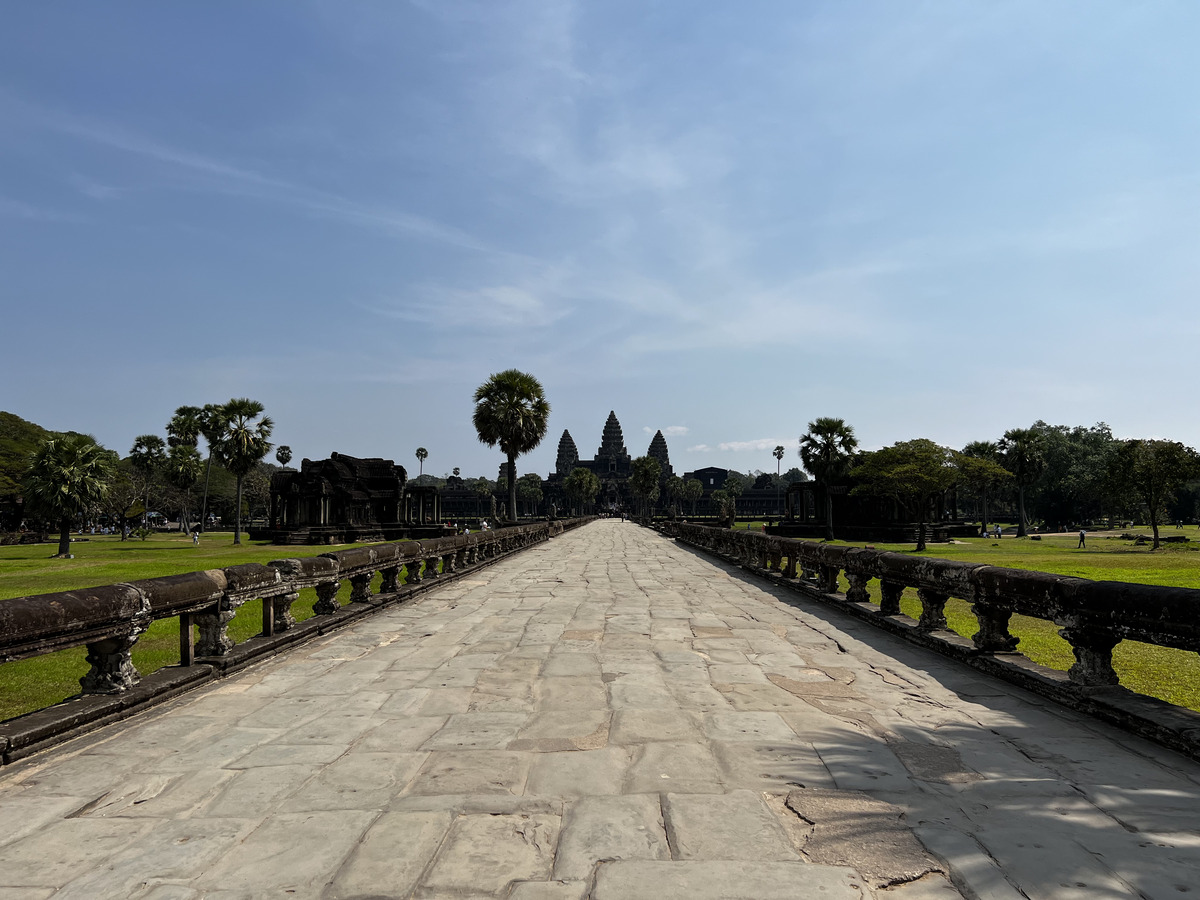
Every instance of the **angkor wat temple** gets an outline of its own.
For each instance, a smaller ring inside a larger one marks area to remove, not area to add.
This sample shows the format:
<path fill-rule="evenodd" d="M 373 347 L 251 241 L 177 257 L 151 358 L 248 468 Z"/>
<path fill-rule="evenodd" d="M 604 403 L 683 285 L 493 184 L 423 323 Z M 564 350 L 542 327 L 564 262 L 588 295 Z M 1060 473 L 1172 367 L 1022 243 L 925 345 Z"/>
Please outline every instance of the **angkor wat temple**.
<path fill-rule="evenodd" d="M 555 470 L 546 481 L 547 496 L 554 495 L 558 507 L 564 509 L 569 505 L 561 488 L 562 481 L 576 468 L 583 468 L 592 472 L 600 479 L 601 489 L 596 501 L 597 508 L 612 510 L 631 507 L 633 498 L 628 485 L 632 464 L 632 458 L 625 445 L 621 426 L 614 411 L 610 411 L 602 432 L 600 447 L 591 460 L 580 459 L 575 441 L 568 430 L 564 430 L 559 442 Z M 659 461 L 662 470 L 660 478 L 663 482 L 673 474 L 666 439 L 659 429 L 652 439 L 647 454 Z"/>

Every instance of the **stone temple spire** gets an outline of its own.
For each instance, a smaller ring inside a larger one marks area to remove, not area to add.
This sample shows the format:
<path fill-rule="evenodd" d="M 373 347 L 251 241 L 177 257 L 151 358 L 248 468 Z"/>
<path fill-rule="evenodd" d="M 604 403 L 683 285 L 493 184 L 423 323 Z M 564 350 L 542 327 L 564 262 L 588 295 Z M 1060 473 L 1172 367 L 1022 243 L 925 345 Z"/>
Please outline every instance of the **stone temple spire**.
<path fill-rule="evenodd" d="M 556 474 L 564 476 L 569 475 L 578 464 L 579 457 L 576 445 L 568 430 L 564 430 L 558 446 L 556 466 Z"/>
<path fill-rule="evenodd" d="M 624 444 L 621 426 L 615 415 L 615 411 L 611 411 L 603 429 L 602 442 L 596 454 L 597 461 L 604 458 L 620 461 L 630 461 L 630 456 Z"/>
<path fill-rule="evenodd" d="M 647 455 L 655 459 L 660 463 L 661 469 L 661 476 L 664 480 L 669 477 L 674 473 L 670 463 L 667 444 L 661 430 L 658 430 L 654 436 L 650 444 Z"/>

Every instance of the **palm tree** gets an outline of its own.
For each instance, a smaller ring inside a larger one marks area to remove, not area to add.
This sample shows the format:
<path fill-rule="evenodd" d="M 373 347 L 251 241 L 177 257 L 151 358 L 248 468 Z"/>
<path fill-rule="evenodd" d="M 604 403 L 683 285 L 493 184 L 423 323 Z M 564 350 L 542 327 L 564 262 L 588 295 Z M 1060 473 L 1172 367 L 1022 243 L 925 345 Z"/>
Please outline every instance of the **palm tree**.
<path fill-rule="evenodd" d="M 150 433 L 136 437 L 129 455 L 130 462 L 143 479 L 143 512 L 142 516 L 143 526 L 148 525 L 149 501 L 150 487 L 155 475 L 164 466 L 166 443 L 161 437 Z"/>
<path fill-rule="evenodd" d="M 415 452 L 415 455 L 419 462 L 419 478 L 423 476 L 423 461 L 428 458 L 428 452 L 426 448 L 422 447 L 418 447 Z"/>
<path fill-rule="evenodd" d="M 685 480 L 683 487 L 683 497 L 691 502 L 693 518 L 696 516 L 697 504 L 698 500 L 702 498 L 704 490 L 703 483 L 698 479 L 693 478 Z"/>
<path fill-rule="evenodd" d="M 199 479 L 202 469 L 202 465 L 198 451 L 194 445 L 184 444 L 177 444 L 171 447 L 164 464 L 164 470 L 168 481 L 175 487 L 184 492 L 183 506 L 181 516 L 184 532 L 190 535 L 190 492 Z"/>
<path fill-rule="evenodd" d="M 799 454 L 804 466 L 822 486 L 825 499 L 827 540 L 834 539 L 831 489 L 834 481 L 845 473 L 858 444 L 852 427 L 842 419 L 831 417 L 819 417 L 808 424 L 808 431 L 800 437 Z"/>
<path fill-rule="evenodd" d="M 265 416 L 255 422 L 265 409 L 261 403 L 247 398 L 232 399 L 223 407 L 225 428 L 217 443 L 217 449 L 221 463 L 236 477 L 236 519 L 234 545 L 240 544 L 243 488 L 245 478 L 266 455 L 272 446 L 268 440 L 273 428 L 273 421 Z"/>
<path fill-rule="evenodd" d="M 211 471 L 218 444 L 223 436 L 227 422 L 226 410 L 224 405 L 211 403 L 206 405 L 201 409 L 199 419 L 199 430 L 205 437 L 208 449 L 200 525 L 199 529 L 202 534 L 205 530 L 207 515 L 207 499 L 209 490 Z"/>
<path fill-rule="evenodd" d="M 517 457 L 536 448 L 546 434 L 550 409 L 539 381 L 533 376 L 515 369 L 509 369 L 493 375 L 475 391 L 473 422 L 481 442 L 490 447 L 499 446 L 507 458 L 508 507 L 511 520 L 516 521 L 516 476 L 515 461 Z"/>
<path fill-rule="evenodd" d="M 286 467 L 293 457 L 293 453 L 289 445 L 280 445 L 276 451 L 276 458 L 281 466 Z"/>
<path fill-rule="evenodd" d="M 1027 533 L 1025 505 L 1025 489 L 1037 479 L 1045 468 L 1044 439 L 1041 433 L 1035 428 L 1007 430 L 999 443 L 999 450 L 1003 453 L 1004 467 L 1013 474 L 1018 486 L 1018 507 L 1019 517 L 1017 537 L 1024 537 Z"/>
<path fill-rule="evenodd" d="M 172 447 L 183 445 L 196 447 L 200 434 L 204 433 L 203 424 L 205 412 L 198 406 L 179 406 L 166 427 L 168 438 L 167 443 Z"/>
<path fill-rule="evenodd" d="M 1002 481 L 1006 473 L 1000 465 L 1001 452 L 997 442 L 983 441 L 974 441 L 967 444 L 962 450 L 960 467 L 963 471 L 964 479 L 979 492 L 981 503 L 981 533 L 986 537 L 989 518 L 988 507 L 989 491 Z"/>
<path fill-rule="evenodd" d="M 782 506 L 780 498 L 781 488 L 781 477 L 780 472 L 782 459 L 785 454 L 785 449 L 783 445 L 777 445 L 772 452 L 777 461 L 777 477 L 776 481 L 777 493 L 777 514 L 782 516 Z"/>
<path fill-rule="evenodd" d="M 115 468 L 114 455 L 100 446 L 90 435 L 71 435 L 48 439 L 32 456 L 23 480 L 23 497 L 31 509 L 60 524 L 60 537 L 57 558 L 70 558 L 70 532 L 73 522 L 106 497 Z"/>

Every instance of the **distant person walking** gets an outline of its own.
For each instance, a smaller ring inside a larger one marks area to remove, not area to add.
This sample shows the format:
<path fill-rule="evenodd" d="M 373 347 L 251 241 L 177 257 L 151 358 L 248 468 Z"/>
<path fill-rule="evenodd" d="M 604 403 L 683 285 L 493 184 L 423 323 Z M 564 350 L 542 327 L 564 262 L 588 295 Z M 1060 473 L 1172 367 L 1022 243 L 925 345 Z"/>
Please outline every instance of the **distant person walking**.
<path fill-rule="evenodd" d="M 1077 547 L 1077 549 L 1085 547 L 1086 543 L 1086 529 L 1081 529 L 1079 533 L 1079 541 Z"/>
<path fill-rule="evenodd" d="M 1002 529 L 1000 524 L 996 523 L 994 526 L 994 536 L 998 541 L 1002 536 Z"/>

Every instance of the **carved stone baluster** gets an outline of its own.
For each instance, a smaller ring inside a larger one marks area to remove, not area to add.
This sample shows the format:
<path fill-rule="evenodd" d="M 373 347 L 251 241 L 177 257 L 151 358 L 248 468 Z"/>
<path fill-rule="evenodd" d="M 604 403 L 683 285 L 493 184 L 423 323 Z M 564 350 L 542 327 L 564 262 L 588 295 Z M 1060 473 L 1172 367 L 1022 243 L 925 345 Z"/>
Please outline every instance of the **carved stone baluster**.
<path fill-rule="evenodd" d="M 784 572 L 784 576 L 790 579 L 795 579 L 797 572 L 797 562 L 796 551 L 793 549 L 787 549 L 787 563 Z"/>
<path fill-rule="evenodd" d="M 87 644 L 86 660 L 92 667 L 80 680 L 83 694 L 110 694 L 123 692 L 135 686 L 140 681 L 140 675 L 132 663 L 131 650 L 144 628 L 127 635 L 105 639 Z"/>
<path fill-rule="evenodd" d="M 399 591 L 399 565 L 388 567 L 380 570 L 382 578 L 381 577 L 380 594 L 390 594 Z"/>
<path fill-rule="evenodd" d="M 846 575 L 849 585 L 846 593 L 846 597 L 848 601 L 859 603 L 864 603 L 869 602 L 869 595 L 867 587 L 870 580 L 870 576 L 862 572 L 847 570 Z"/>
<path fill-rule="evenodd" d="M 836 566 L 821 565 L 819 568 L 819 578 L 818 589 L 824 593 L 836 593 L 838 586 L 838 578 L 841 570 Z"/>
<path fill-rule="evenodd" d="M 296 622 L 291 610 L 292 605 L 299 597 L 298 591 L 284 594 L 274 597 L 274 629 L 276 633 L 286 631 L 294 627 Z"/>
<path fill-rule="evenodd" d="M 314 615 L 331 615 L 337 612 L 340 608 L 337 596 L 340 586 L 339 580 L 317 583 L 316 590 L 318 599 L 313 608 Z"/>
<path fill-rule="evenodd" d="M 979 623 L 979 630 L 971 637 L 977 649 L 987 652 L 1009 652 L 1014 650 L 1021 639 L 1010 634 L 1008 627 L 1012 612 L 1010 608 L 1000 607 L 976 598 L 971 608 Z"/>
<path fill-rule="evenodd" d="M 441 556 L 443 574 L 448 574 L 455 571 L 455 561 L 458 550 L 452 549 Z"/>
<path fill-rule="evenodd" d="M 406 584 L 418 584 L 422 581 L 422 577 L 421 573 L 422 563 L 421 559 L 415 558 L 406 561 Z"/>
<path fill-rule="evenodd" d="M 818 574 L 812 563 L 807 560 L 801 560 L 801 576 L 803 580 L 813 582 L 818 581 Z"/>
<path fill-rule="evenodd" d="M 236 608 L 229 608 L 225 602 L 221 601 L 213 607 L 194 615 L 194 621 L 198 628 L 198 639 L 196 645 L 196 654 L 201 657 L 218 657 L 226 655 L 235 645 L 233 640 L 227 635 L 227 626 L 236 614 Z"/>
<path fill-rule="evenodd" d="M 1099 686 L 1119 684 L 1119 677 L 1112 666 L 1112 652 L 1120 639 L 1107 629 L 1090 627 L 1077 623 L 1071 623 L 1059 630 L 1060 635 L 1070 643 L 1076 661 L 1067 672 L 1072 684 L 1083 686 Z"/>
<path fill-rule="evenodd" d="M 918 597 L 922 606 L 922 612 L 917 626 L 919 630 L 925 631 L 946 630 L 947 624 L 944 612 L 945 605 L 949 598 L 948 594 L 921 587 L 918 591 Z"/>
<path fill-rule="evenodd" d="M 440 557 L 436 555 L 429 557 L 425 559 L 425 569 L 424 573 L 425 577 L 435 579 L 439 577 L 438 565 Z"/>
<path fill-rule="evenodd" d="M 880 615 L 887 616 L 894 616 L 901 614 L 900 602 L 904 587 L 903 583 L 885 580 L 881 580 L 880 585 L 881 592 Z"/>
<path fill-rule="evenodd" d="M 350 598 L 350 603 L 365 603 L 369 602 L 372 595 L 371 590 L 371 582 L 374 573 L 368 570 L 367 572 L 350 576 L 351 589 Z"/>

